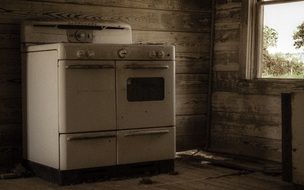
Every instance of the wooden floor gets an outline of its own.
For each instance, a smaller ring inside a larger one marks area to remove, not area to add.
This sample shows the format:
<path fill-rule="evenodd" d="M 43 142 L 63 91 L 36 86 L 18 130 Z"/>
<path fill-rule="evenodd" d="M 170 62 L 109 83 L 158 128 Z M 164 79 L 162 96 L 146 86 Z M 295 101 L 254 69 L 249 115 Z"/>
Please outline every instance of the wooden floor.
<path fill-rule="evenodd" d="M 175 175 L 164 174 L 150 177 L 150 180 L 144 179 L 152 184 L 142 184 L 142 178 L 123 179 L 107 181 L 83 184 L 67 186 L 60 186 L 49 183 L 36 177 L 28 178 L 4 180 L 0 180 L 0 190 L 19 190 L 23 189 L 28 190 L 58 190 L 56 189 L 65 190 L 290 190 L 294 188 L 289 184 L 281 181 L 280 176 L 273 176 L 265 175 L 259 172 L 247 172 L 236 170 L 210 165 L 208 164 L 194 163 L 190 161 L 180 160 L 176 160 L 176 168 L 177 174 Z"/>

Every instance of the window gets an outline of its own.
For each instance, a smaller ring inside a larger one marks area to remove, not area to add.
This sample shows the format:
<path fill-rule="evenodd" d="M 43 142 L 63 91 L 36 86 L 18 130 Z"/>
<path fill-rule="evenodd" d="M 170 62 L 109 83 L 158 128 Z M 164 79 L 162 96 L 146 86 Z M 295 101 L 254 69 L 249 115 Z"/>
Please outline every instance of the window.
<path fill-rule="evenodd" d="M 243 60 L 246 64 L 245 71 L 245 78 L 249 79 L 258 78 L 294 79 L 304 79 L 304 16 L 303 12 L 304 8 L 304 0 L 245 0 L 242 2 L 248 2 L 248 11 L 245 16 L 245 22 L 243 23 L 244 31 L 243 41 L 244 49 L 242 50 L 245 55 Z"/>
<path fill-rule="evenodd" d="M 164 87 L 164 78 L 158 77 L 152 77 L 150 78 L 128 78 L 127 83 L 127 97 L 128 101 L 132 102 L 141 101 L 160 101 L 164 99 L 165 88 Z"/>

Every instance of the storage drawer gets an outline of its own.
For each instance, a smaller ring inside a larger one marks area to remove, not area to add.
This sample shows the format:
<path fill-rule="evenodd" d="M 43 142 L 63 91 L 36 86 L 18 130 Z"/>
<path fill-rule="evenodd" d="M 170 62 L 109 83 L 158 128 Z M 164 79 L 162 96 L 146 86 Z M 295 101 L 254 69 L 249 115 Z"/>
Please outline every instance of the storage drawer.
<path fill-rule="evenodd" d="M 153 161 L 161 160 L 174 159 L 175 155 L 175 127 L 170 127 L 166 128 L 155 128 L 135 130 L 130 130 L 118 131 L 117 138 L 117 160 L 118 164 L 123 164 Z"/>
<path fill-rule="evenodd" d="M 116 132 L 100 132 L 96 133 L 92 133 L 70 134 L 60 134 L 60 170 L 69 170 L 76 169 L 97 167 L 115 165 L 116 163 Z"/>

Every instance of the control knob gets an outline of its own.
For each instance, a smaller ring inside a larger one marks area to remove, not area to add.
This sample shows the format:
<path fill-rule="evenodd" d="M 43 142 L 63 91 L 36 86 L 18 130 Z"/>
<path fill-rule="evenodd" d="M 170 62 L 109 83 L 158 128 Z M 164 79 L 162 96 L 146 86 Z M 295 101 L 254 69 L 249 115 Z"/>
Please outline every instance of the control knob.
<path fill-rule="evenodd" d="M 87 53 L 87 57 L 91 58 L 94 57 L 95 57 L 95 51 L 91 50 L 88 50 Z"/>
<path fill-rule="evenodd" d="M 83 31 L 77 31 L 75 34 L 76 41 L 77 40 L 81 42 L 87 41 L 86 40 L 86 33 Z"/>
<path fill-rule="evenodd" d="M 149 52 L 150 59 L 151 58 L 155 58 L 156 56 L 156 52 L 153 50 Z"/>
<path fill-rule="evenodd" d="M 128 53 L 126 49 L 122 49 L 118 50 L 118 56 L 121 58 L 125 58 L 127 54 Z"/>
<path fill-rule="evenodd" d="M 165 54 L 165 52 L 161 50 L 159 52 L 158 50 L 156 54 L 158 58 L 164 58 Z"/>
<path fill-rule="evenodd" d="M 77 54 L 77 57 L 82 58 L 86 57 L 86 53 L 85 50 L 78 50 L 76 54 Z"/>

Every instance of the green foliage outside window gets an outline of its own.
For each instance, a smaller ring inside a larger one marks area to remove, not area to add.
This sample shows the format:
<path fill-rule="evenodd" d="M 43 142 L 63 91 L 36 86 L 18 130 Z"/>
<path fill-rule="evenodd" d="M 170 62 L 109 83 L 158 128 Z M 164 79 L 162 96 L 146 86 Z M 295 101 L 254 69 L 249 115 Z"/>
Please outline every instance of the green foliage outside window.
<path fill-rule="evenodd" d="M 294 42 L 294 46 L 298 49 L 303 48 L 304 46 L 304 22 L 298 26 L 296 31 L 293 35 Z"/>
<path fill-rule="evenodd" d="M 263 61 L 262 59 L 263 64 L 262 77 L 265 78 L 304 78 L 304 62 L 300 59 L 296 57 L 291 54 L 287 54 L 279 53 L 271 54 L 267 49 L 270 47 L 275 47 L 277 43 L 278 39 L 278 33 L 275 29 L 265 26 L 263 29 Z M 299 49 L 304 47 L 304 22 L 298 26 L 296 31 L 293 36 L 294 42 L 294 46 Z"/>

